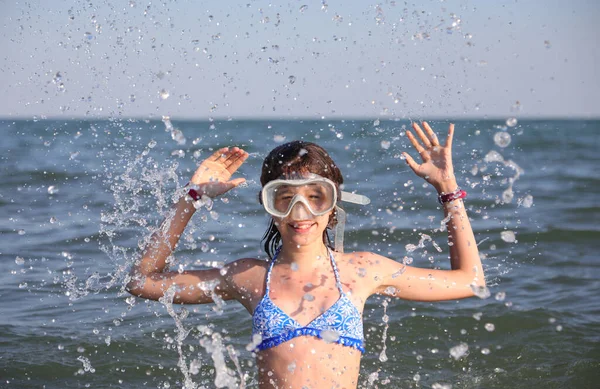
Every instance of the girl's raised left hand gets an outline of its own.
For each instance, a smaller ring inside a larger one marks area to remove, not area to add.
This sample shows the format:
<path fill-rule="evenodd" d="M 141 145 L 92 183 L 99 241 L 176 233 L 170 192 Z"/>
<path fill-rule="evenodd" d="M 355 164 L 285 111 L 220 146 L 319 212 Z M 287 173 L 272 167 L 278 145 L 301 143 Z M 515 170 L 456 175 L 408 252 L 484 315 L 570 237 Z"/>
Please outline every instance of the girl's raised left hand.
<path fill-rule="evenodd" d="M 416 150 L 420 155 L 423 162 L 419 165 L 406 151 L 403 154 L 409 167 L 419 176 L 423 178 L 434 186 L 439 193 L 445 192 L 446 193 L 456 190 L 457 186 L 453 168 L 451 150 L 452 152 L 452 142 L 454 130 L 454 124 L 449 124 L 448 134 L 444 145 L 441 146 L 436 135 L 427 122 L 422 122 L 425 133 L 417 123 L 412 124 L 413 129 L 419 137 L 420 142 L 411 131 L 406 131 L 406 135 Z"/>

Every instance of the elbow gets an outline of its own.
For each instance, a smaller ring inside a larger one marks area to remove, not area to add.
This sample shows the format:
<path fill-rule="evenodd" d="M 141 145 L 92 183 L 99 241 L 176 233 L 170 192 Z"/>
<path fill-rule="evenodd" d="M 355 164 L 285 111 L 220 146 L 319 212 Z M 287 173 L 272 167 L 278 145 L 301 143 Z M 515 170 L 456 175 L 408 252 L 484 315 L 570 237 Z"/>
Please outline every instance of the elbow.
<path fill-rule="evenodd" d="M 125 290 L 132 295 L 138 297 L 144 297 L 145 285 L 145 277 L 137 272 L 132 270 L 129 275 L 125 285 Z"/>

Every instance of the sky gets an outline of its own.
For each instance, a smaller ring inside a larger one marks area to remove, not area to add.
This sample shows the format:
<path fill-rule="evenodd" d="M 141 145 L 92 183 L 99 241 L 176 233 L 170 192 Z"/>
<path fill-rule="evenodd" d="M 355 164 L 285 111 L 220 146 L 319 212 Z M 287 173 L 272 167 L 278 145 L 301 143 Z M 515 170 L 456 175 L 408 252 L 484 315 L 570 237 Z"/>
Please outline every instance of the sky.
<path fill-rule="evenodd" d="M 555 117 L 600 118 L 600 44 L 600 2 L 595 0 L 393 1 L 237 1 L 149 0 L 76 1 L 0 1 L 0 118 L 160 118 L 165 115 L 175 119 L 266 118 L 464 118 Z"/>

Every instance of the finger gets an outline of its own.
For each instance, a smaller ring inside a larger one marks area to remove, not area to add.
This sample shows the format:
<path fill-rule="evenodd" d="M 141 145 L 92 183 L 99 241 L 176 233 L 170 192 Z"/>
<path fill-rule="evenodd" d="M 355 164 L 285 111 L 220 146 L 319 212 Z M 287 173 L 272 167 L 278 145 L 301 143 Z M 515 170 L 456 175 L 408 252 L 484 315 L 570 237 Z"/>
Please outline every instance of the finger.
<path fill-rule="evenodd" d="M 410 131 L 406 131 L 406 134 L 413 146 L 416 150 L 421 156 L 424 161 L 430 156 L 427 152 L 421 145 Z"/>
<path fill-rule="evenodd" d="M 430 141 L 425 135 L 418 124 L 417 123 L 413 123 L 412 125 L 414 130 L 417 134 L 423 143 L 425 147 L 429 148 L 431 147 L 431 143 Z"/>
<path fill-rule="evenodd" d="M 224 147 L 214 152 L 207 160 L 216 161 L 223 157 L 229 150 L 229 148 L 228 147 Z"/>
<path fill-rule="evenodd" d="M 232 159 L 231 164 L 226 168 L 232 173 L 234 172 L 245 162 L 249 155 L 248 153 L 242 150 L 239 151 L 241 152 L 237 154 L 235 159 Z"/>
<path fill-rule="evenodd" d="M 427 122 L 423 122 L 423 125 L 425 130 L 431 141 L 431 144 L 434 146 L 439 146 L 440 144 L 438 140 L 437 136 Z"/>
<path fill-rule="evenodd" d="M 419 165 L 414 160 L 408 153 L 404 152 L 403 155 L 405 158 L 406 162 L 409 166 L 415 173 L 418 171 Z"/>
<path fill-rule="evenodd" d="M 454 125 L 452 122 L 449 126 L 448 133 L 445 146 L 451 148 L 452 146 L 454 131 Z"/>
<path fill-rule="evenodd" d="M 243 151 L 237 147 L 235 147 L 228 150 L 224 153 L 222 155 L 223 160 L 221 161 L 227 168 L 235 162 Z"/>
<path fill-rule="evenodd" d="M 236 187 L 245 182 L 247 180 L 244 178 L 235 178 L 237 179 L 230 180 L 229 183 L 233 185 L 233 187 Z"/>

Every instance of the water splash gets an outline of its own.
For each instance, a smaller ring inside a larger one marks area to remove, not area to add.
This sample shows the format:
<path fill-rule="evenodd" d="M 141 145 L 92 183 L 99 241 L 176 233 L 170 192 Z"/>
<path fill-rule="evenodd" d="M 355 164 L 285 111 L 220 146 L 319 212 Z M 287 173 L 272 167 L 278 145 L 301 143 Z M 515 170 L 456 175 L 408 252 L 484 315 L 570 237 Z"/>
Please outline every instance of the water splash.
<path fill-rule="evenodd" d="M 468 352 L 469 348 L 468 344 L 463 342 L 451 348 L 450 348 L 449 352 L 452 357 L 456 360 L 458 360 L 468 355 Z"/>

